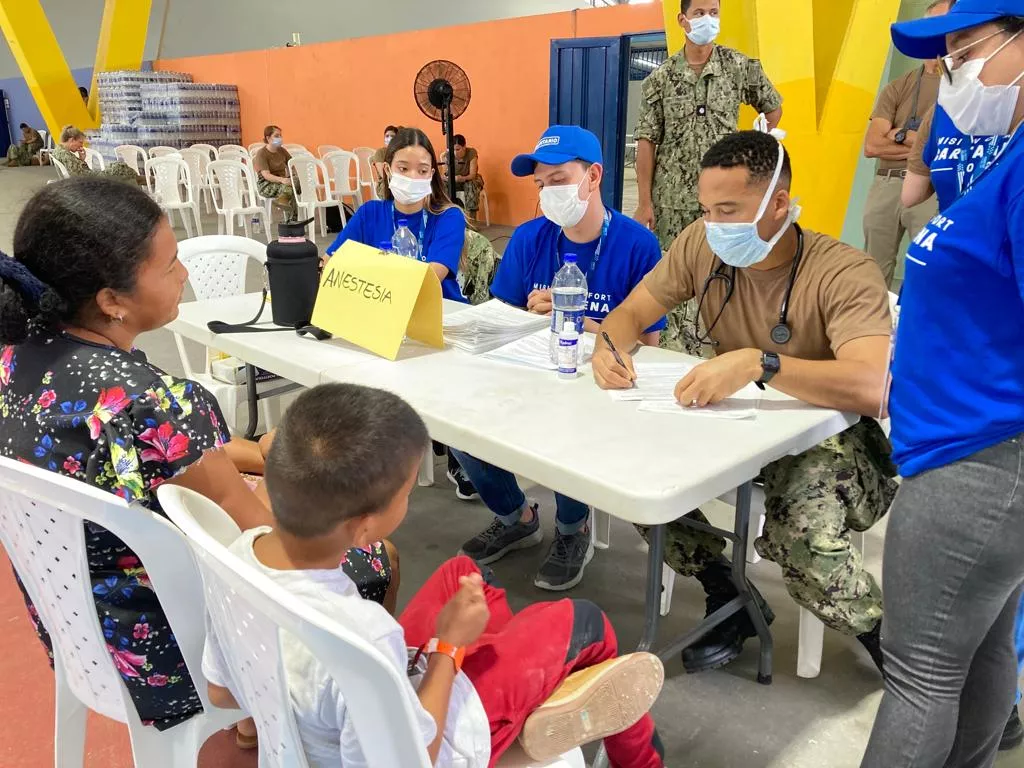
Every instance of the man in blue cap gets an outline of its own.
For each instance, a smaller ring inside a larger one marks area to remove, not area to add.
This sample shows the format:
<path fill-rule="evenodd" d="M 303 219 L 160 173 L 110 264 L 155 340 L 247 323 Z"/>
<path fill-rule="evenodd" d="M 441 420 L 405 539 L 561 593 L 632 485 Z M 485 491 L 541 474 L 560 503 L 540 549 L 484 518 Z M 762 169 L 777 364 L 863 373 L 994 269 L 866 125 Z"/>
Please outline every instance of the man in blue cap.
<path fill-rule="evenodd" d="M 545 316 L 552 311 L 551 283 L 566 254 L 576 254 L 578 267 L 586 274 L 589 293 L 584 330 L 594 333 L 605 316 L 618 305 L 660 260 L 661 252 L 656 237 L 642 225 L 603 204 L 600 189 L 603 176 L 601 145 L 595 134 L 580 127 L 553 125 L 543 134 L 532 153 L 517 156 L 510 167 L 516 176 L 534 176 L 544 216 L 518 226 L 506 248 L 490 292 L 504 302 Z M 483 565 L 494 562 L 510 551 L 541 544 L 543 537 L 539 524 L 538 505 L 525 497 L 513 474 L 461 452 L 453 451 L 483 501 L 497 517 L 489 527 L 465 543 L 461 551 Z M 556 536 L 534 582 L 540 588 L 556 591 L 567 590 L 578 584 L 593 553 L 588 523 L 589 506 L 556 493 Z M 656 345 L 665 322 L 663 318 L 649 328 L 642 342 Z"/>
<path fill-rule="evenodd" d="M 1024 364 L 1019 333 L 1024 321 L 1024 135 L 1024 95 L 1024 0 L 958 0 L 946 15 L 893 25 L 892 38 L 900 52 L 919 59 L 942 57 L 937 113 L 971 143 L 971 151 L 950 155 L 956 171 L 941 212 L 917 235 L 909 248 L 889 401 L 895 459 L 905 480 L 893 506 L 885 556 L 885 617 L 882 637 L 887 685 L 862 765 L 866 768 L 900 768 L 912 766 L 992 766 L 1000 745 L 1020 741 L 1020 723 L 1014 708 L 1009 724 L 1004 718 L 1013 701 L 1015 665 L 1012 630 L 1024 576 L 1024 504 L 1021 493 L 1021 436 L 1024 422 Z"/>

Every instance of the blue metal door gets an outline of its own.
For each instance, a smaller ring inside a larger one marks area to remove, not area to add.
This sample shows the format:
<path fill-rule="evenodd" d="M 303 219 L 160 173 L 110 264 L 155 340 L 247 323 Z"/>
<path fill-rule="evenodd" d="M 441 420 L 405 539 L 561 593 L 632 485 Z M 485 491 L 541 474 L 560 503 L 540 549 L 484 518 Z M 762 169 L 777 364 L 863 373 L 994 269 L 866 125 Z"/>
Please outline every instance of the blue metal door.
<path fill-rule="evenodd" d="M 624 140 L 629 44 L 628 37 L 553 40 L 551 47 L 550 123 L 581 126 L 595 133 L 601 141 L 604 159 L 603 200 L 606 205 L 620 210 L 623 190 Z"/>

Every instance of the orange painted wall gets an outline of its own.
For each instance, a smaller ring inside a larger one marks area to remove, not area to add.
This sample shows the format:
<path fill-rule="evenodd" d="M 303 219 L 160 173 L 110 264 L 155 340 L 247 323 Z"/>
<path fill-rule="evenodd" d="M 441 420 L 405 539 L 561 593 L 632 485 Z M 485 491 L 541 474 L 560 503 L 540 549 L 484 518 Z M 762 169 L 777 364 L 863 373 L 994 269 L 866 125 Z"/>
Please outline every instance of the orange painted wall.
<path fill-rule="evenodd" d="M 451 59 L 466 70 L 472 86 L 472 102 L 455 126 L 481 154 L 480 170 L 486 181 L 492 221 L 516 225 L 534 216 L 538 197 L 531 179 L 515 179 L 508 170 L 513 155 L 531 149 L 549 121 L 550 41 L 559 38 L 605 36 L 654 31 L 662 28 L 661 5 L 652 3 L 553 14 L 303 46 L 157 61 L 154 68 L 191 73 L 199 83 L 236 83 L 240 90 L 244 144 L 260 140 L 265 123 L 280 123 L 288 142 L 302 143 L 314 151 L 318 144 L 378 147 L 384 126 L 389 123 L 412 125 L 425 129 L 440 153 L 443 143 L 439 124 L 425 118 L 416 106 L 412 91 L 413 78 L 424 63 L 437 58 Z"/>

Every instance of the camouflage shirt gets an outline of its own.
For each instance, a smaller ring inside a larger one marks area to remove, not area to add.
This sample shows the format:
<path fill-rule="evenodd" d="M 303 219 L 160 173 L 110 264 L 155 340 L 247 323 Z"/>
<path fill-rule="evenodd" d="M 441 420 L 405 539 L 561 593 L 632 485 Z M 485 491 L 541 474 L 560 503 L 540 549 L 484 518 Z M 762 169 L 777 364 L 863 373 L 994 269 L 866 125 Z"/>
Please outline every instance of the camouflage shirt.
<path fill-rule="evenodd" d="M 647 77 L 643 84 L 641 105 L 634 136 L 635 140 L 645 139 L 658 146 L 652 192 L 657 232 L 664 248 L 690 223 L 698 217 L 697 188 L 700 161 L 709 148 L 723 137 L 738 129 L 739 109 L 743 102 L 759 112 L 769 113 L 781 107 L 782 98 L 767 77 L 758 61 L 730 48 L 716 45 L 710 58 L 699 75 L 687 62 L 683 50 L 671 57 Z M 663 231 L 661 219 L 675 231 Z"/>

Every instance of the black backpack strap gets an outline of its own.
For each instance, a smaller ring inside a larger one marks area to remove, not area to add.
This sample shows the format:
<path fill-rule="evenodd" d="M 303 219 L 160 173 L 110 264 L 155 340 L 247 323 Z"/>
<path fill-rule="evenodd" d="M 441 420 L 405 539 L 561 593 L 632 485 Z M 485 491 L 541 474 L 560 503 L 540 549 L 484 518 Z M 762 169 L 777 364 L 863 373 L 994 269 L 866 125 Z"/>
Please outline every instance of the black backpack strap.
<path fill-rule="evenodd" d="M 220 321 L 210 321 L 207 325 L 209 330 L 215 334 L 222 334 L 248 332 L 276 332 L 294 329 L 286 327 L 266 328 L 257 328 L 253 327 L 260 319 L 264 311 L 267 302 L 268 292 L 265 287 L 262 292 L 262 297 L 260 307 L 255 317 L 249 322 L 237 324 L 231 324 Z"/>

